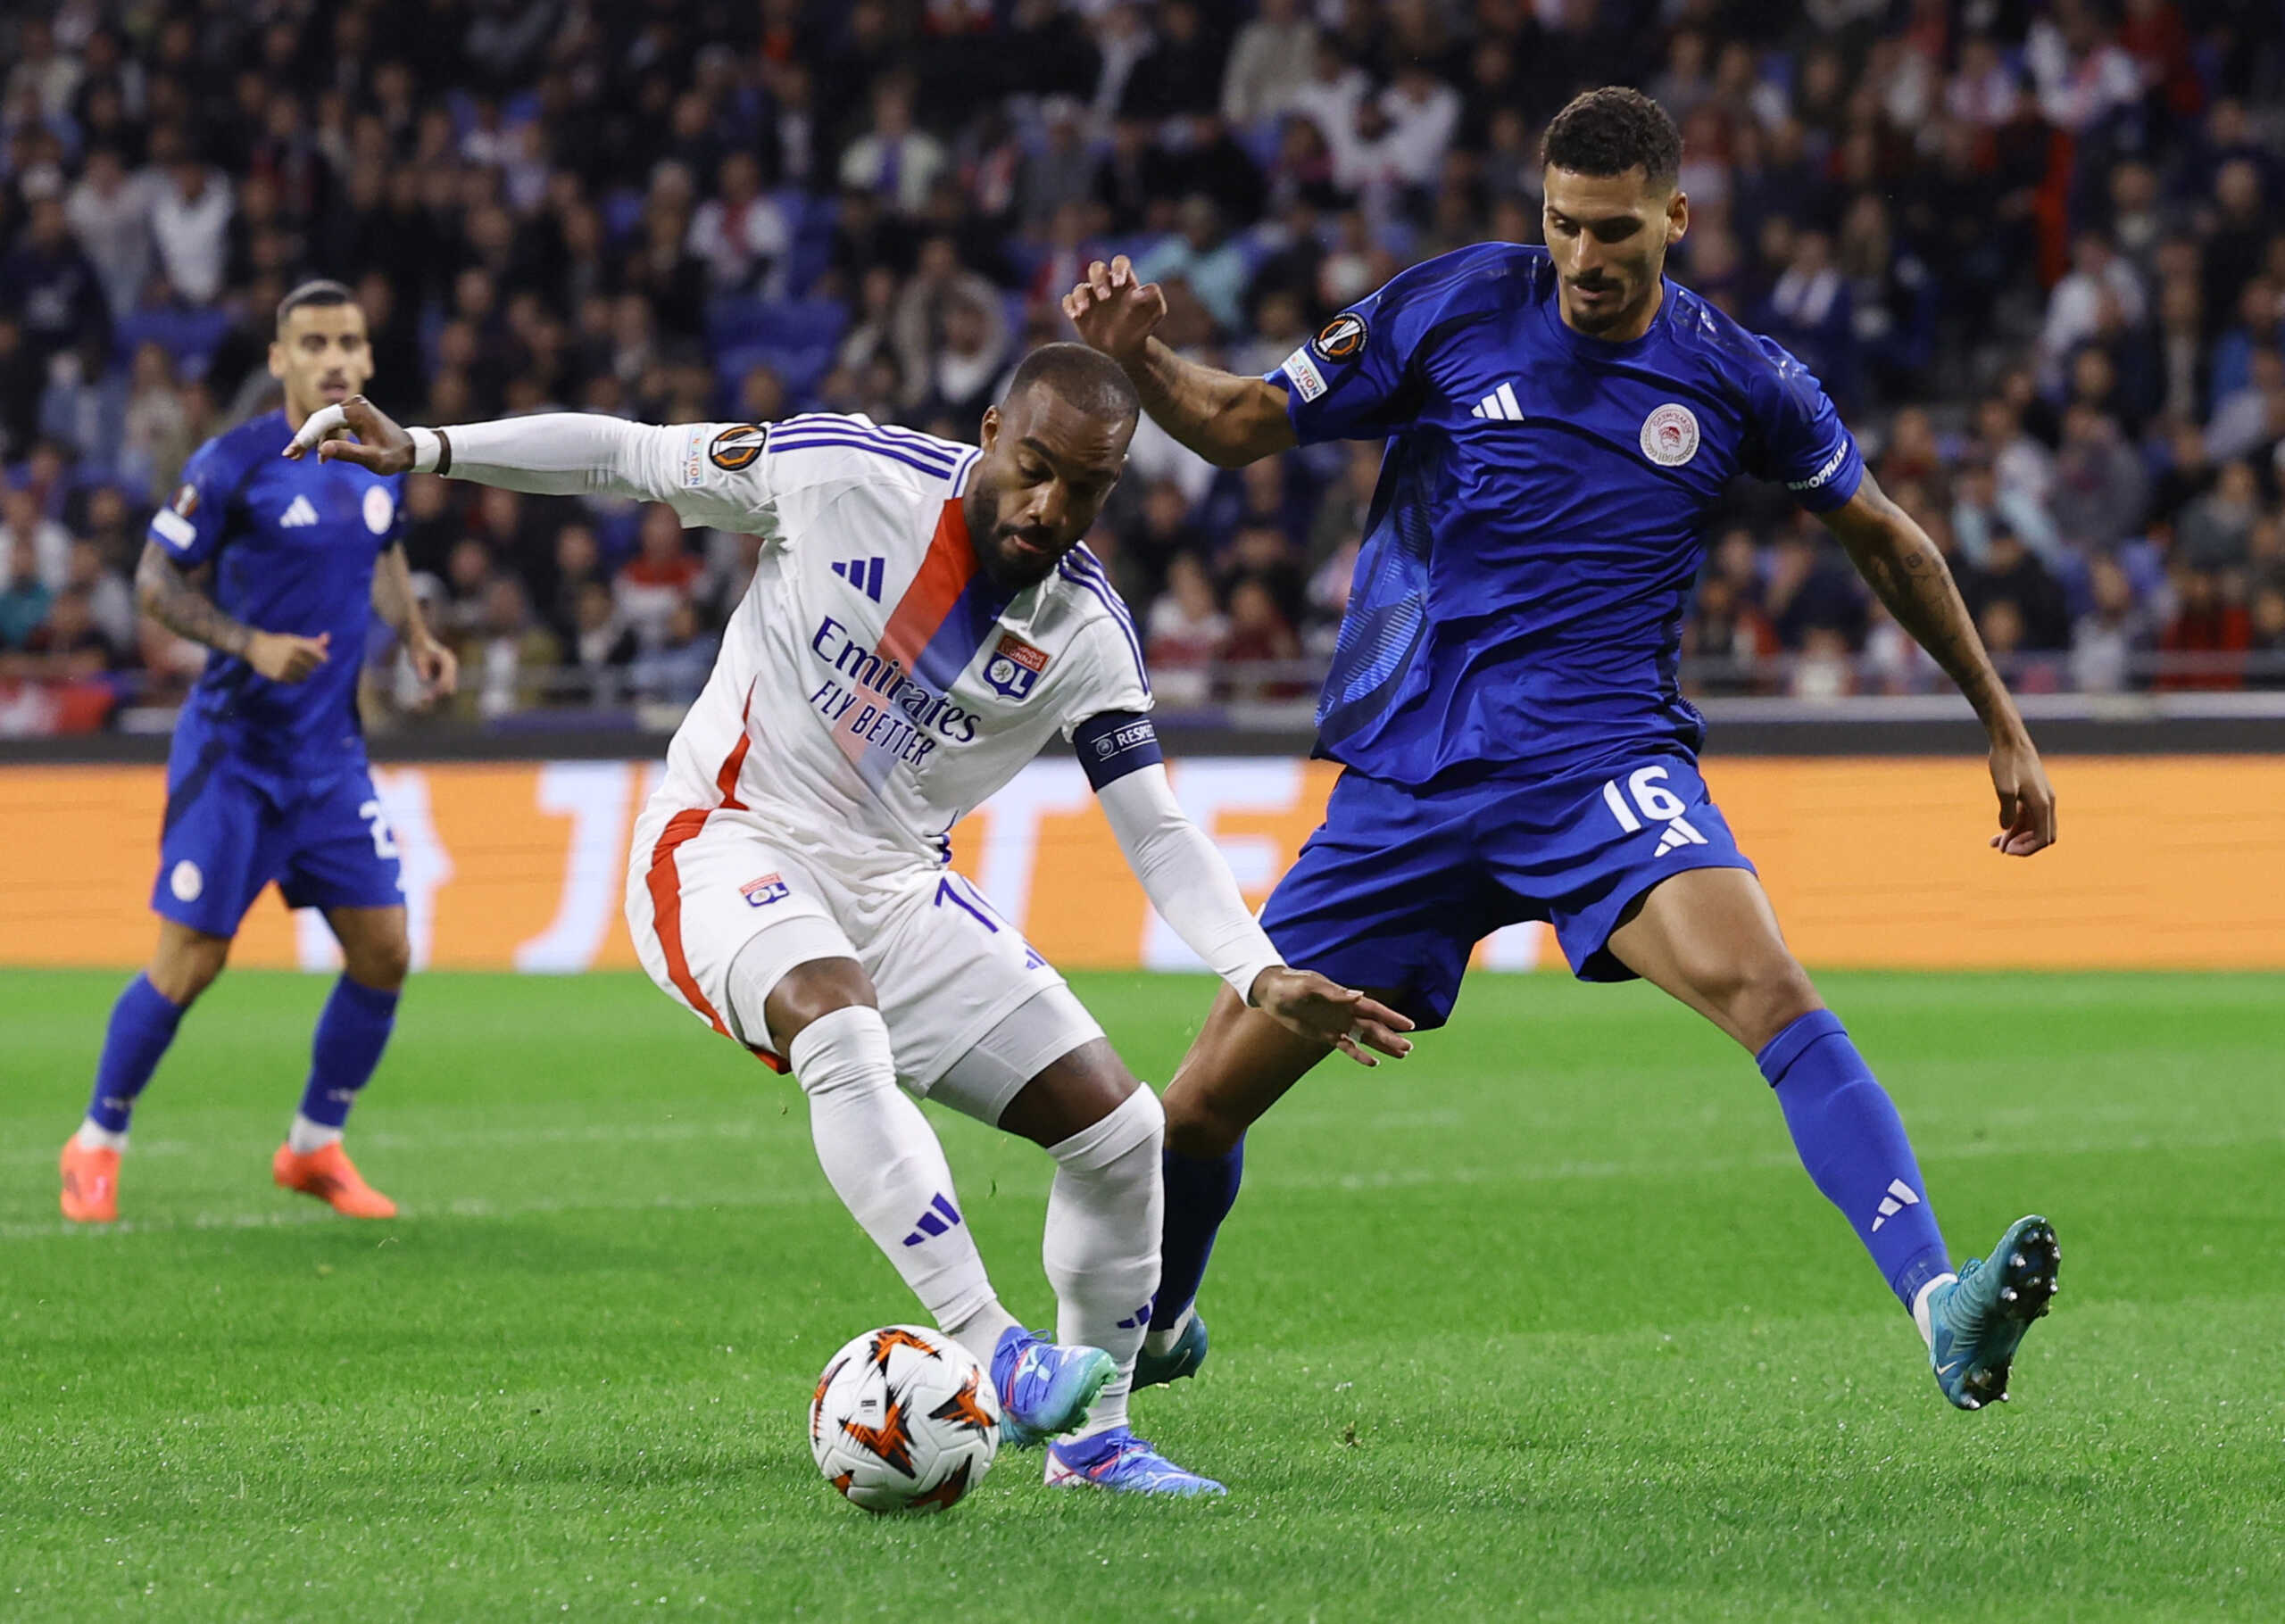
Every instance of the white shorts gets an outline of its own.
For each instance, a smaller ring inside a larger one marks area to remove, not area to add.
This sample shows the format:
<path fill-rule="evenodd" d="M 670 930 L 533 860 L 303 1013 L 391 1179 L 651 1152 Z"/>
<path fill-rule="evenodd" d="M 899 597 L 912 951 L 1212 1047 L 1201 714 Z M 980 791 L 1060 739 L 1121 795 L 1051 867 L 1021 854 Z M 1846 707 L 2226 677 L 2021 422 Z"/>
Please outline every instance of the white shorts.
<path fill-rule="evenodd" d="M 626 916 L 640 960 L 654 982 L 713 1027 L 784 1071 L 766 1032 L 748 1030 L 729 998 L 730 966 L 745 953 L 748 983 L 768 987 L 798 965 L 824 957 L 856 958 L 875 985 L 903 1088 L 993 1123 L 1022 1084 L 1060 1056 L 1104 1034 L 1051 965 L 961 876 L 947 869 L 916 869 L 887 878 L 842 879 L 812 857 L 797 854 L 755 815 L 735 808 L 639 819 L 627 890 Z"/>

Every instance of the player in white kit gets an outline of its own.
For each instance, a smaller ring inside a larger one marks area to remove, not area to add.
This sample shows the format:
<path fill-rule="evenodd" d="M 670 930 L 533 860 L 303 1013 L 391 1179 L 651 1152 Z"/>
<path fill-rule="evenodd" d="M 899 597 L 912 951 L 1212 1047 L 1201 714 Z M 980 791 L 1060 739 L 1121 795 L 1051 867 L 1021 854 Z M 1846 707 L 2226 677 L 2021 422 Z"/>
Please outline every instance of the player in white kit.
<path fill-rule="evenodd" d="M 710 681 L 672 741 L 664 780 L 638 822 L 627 890 L 628 926 L 652 979 L 708 1023 L 801 1081 L 820 1162 L 837 1193 L 943 1329 L 989 1363 L 1015 1441 L 1049 1440 L 1046 1480 L 1155 1493 L 1219 1492 L 1219 1485 L 1170 1462 L 1126 1427 L 1126 1393 L 1158 1279 L 1163 1114 L 1054 970 L 949 864 L 949 831 L 1059 733 L 1073 743 L 1136 875 L 1162 916 L 1248 1003 L 1362 1062 L 1407 1052 L 1409 1021 L 1359 993 L 1280 964 L 1216 849 L 1175 802 L 1149 717 L 1150 692 L 1132 617 L 1080 541 L 1118 479 L 1139 407 L 1117 365 L 1079 344 L 1033 351 L 982 424 L 981 450 L 852 417 L 811 414 L 771 425 L 644 426 L 577 413 L 437 429 L 402 429 L 361 399 L 312 419 L 287 454 L 348 459 L 379 472 L 432 471 L 533 493 L 615 493 L 670 503 L 686 524 L 760 534 L 764 543 L 754 582 L 731 620 Z M 1056 1161 L 1043 1255 L 1059 1303 L 1055 1341 L 1028 1332 L 1000 1305 L 964 1222 L 940 1146 L 909 1091 L 1041 1143 Z"/>

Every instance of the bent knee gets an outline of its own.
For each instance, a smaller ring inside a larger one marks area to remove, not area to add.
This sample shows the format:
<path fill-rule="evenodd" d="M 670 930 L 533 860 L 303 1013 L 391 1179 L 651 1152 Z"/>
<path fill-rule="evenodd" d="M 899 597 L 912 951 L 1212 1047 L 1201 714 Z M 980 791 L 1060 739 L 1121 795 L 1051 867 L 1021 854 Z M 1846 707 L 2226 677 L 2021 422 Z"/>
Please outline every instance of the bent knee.
<path fill-rule="evenodd" d="M 1745 1047 L 1758 1050 L 1791 1022 L 1822 1005 L 1807 971 L 1782 948 L 1724 964 L 1699 981 L 1699 990 Z"/>
<path fill-rule="evenodd" d="M 179 1007 L 187 1007 L 208 989 L 225 968 L 231 943 L 228 938 L 201 935 L 190 940 L 168 943 L 154 957 L 145 975 L 161 995 Z"/>
<path fill-rule="evenodd" d="M 408 977 L 412 964 L 409 940 L 401 938 L 364 945 L 353 955 L 345 955 L 345 971 L 351 980 L 373 990 L 388 992 L 401 991 Z"/>
<path fill-rule="evenodd" d="M 732 968 L 733 997 L 742 1013 L 751 1011 L 754 992 L 759 991 L 762 1024 L 777 1053 L 790 1055 L 790 1046 L 810 1024 L 831 1014 L 851 1007 L 878 1008 L 878 995 L 863 967 L 856 959 L 835 956 L 807 960 L 783 973 L 764 989 L 759 977 L 747 974 L 743 954 Z"/>
<path fill-rule="evenodd" d="M 1198 1084 L 1192 1074 L 1190 1086 L 1170 1085 L 1162 1100 L 1164 1148 L 1191 1159 L 1217 1159 L 1234 1149 L 1251 1125 L 1251 1118 L 1227 1102 L 1217 1099 L 1211 1088 Z"/>

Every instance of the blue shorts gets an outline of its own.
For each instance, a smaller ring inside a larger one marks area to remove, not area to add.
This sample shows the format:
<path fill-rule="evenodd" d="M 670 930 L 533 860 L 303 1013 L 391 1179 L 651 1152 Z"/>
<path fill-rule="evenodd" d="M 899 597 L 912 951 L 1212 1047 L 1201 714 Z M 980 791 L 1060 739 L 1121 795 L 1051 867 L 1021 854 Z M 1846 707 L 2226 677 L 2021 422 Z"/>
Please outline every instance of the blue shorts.
<path fill-rule="evenodd" d="M 152 906 L 161 916 L 207 934 L 232 937 L 262 888 L 275 879 L 289 907 L 399 907 L 404 904 L 396 845 L 366 766 L 361 763 L 307 790 L 268 786 L 235 767 L 225 748 L 215 742 L 195 742 L 179 735 L 170 762 L 169 793 Z"/>
<path fill-rule="evenodd" d="M 1633 979 L 1606 947 L 1631 904 L 1666 877 L 1690 868 L 1751 868 L 1688 753 L 1654 747 L 1616 774 L 1540 780 L 1488 779 L 1453 788 L 1413 789 L 1346 771 L 1331 794 L 1325 819 L 1266 903 L 1261 923 L 1285 961 L 1357 988 L 1395 990 L 1397 1007 L 1426 1028 L 1447 1020 L 1475 943 L 1500 927 L 1525 921 L 1549 921 L 1578 978 L 1596 982 Z"/>

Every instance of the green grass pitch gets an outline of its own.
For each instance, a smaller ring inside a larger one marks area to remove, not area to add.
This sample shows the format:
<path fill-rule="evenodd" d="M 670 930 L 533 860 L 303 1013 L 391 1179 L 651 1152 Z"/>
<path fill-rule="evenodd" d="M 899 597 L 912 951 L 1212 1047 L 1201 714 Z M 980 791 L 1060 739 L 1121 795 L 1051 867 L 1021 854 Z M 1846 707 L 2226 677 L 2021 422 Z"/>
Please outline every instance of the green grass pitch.
<path fill-rule="evenodd" d="M 487 1620 L 649 1616 L 957 1619 L 2279 1619 L 2285 1612 L 2285 988 L 2280 977 L 1826 977 L 1826 990 L 1900 1100 L 1954 1247 L 1972 1252 L 2032 1207 L 2058 1222 L 2066 1289 L 2019 1360 L 2013 1405 L 1972 1416 L 1943 1405 L 1907 1321 L 1792 1158 L 1777 1109 L 1743 1055 L 1644 988 L 1586 989 L 1554 976 L 1476 979 L 1452 1025 L 1401 1067 L 1325 1067 L 1262 1126 L 1206 1299 L 1216 1353 L 1202 1378 L 1138 1401 L 1145 1433 L 1234 1487 L 1227 1501 L 1170 1505 L 1044 1490 L 1036 1454 L 1014 1453 L 948 1518 L 875 1522 L 835 1498 L 809 1463 L 800 1418 L 818 1366 L 849 1335 L 918 1312 L 816 1170 L 797 1094 L 630 978 L 420 977 L 351 1143 L 407 1217 L 361 1226 L 270 1187 L 267 1163 L 296 1097 L 320 980 L 233 974 L 195 1014 L 144 1105 L 117 1231 L 71 1233 L 55 1214 L 54 1156 L 79 1109 L 116 976 L 7 973 L 0 999 L 0 1619 Z M 1002 1294 L 1035 1323 L 1050 1313 L 1036 1255 L 1049 1164 L 1036 1150 L 935 1113 Z M 1164 1078 L 1207 1001 L 1202 981 L 1093 975 L 1077 982 L 1139 1073 Z"/>

